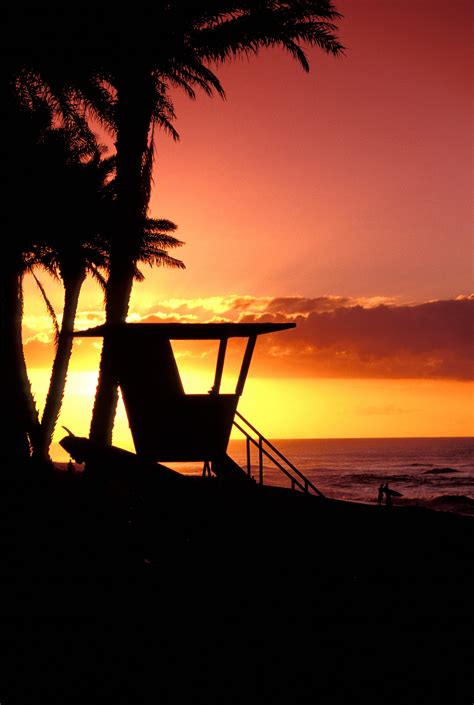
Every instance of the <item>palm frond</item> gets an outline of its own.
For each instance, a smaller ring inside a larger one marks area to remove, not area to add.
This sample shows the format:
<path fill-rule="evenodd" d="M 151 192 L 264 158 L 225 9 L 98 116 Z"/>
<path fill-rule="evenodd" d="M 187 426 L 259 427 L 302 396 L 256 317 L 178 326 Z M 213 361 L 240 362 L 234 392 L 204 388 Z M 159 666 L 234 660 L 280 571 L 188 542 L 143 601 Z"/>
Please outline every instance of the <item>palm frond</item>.
<path fill-rule="evenodd" d="M 37 286 L 40 291 L 44 302 L 53 324 L 55 332 L 55 345 L 58 345 L 60 331 L 58 322 L 56 314 L 53 306 L 50 300 L 42 283 L 37 277 L 33 271 L 30 271 L 35 281 Z"/>
<path fill-rule="evenodd" d="M 166 87 L 161 80 L 156 82 L 154 90 L 154 94 L 152 116 L 152 121 L 153 125 L 157 125 L 170 135 L 174 141 L 179 141 L 179 134 L 173 125 L 173 121 L 176 117 L 173 104 L 166 94 Z"/>
<path fill-rule="evenodd" d="M 170 220 L 164 219 L 158 219 L 147 217 L 145 224 L 146 231 L 155 230 L 165 232 L 172 232 L 176 231 L 178 226 Z"/>
<path fill-rule="evenodd" d="M 153 184 L 153 167 L 155 154 L 154 125 L 153 123 L 150 130 L 150 136 L 148 142 L 147 148 L 143 156 L 142 167 L 141 189 L 143 202 L 142 209 L 144 213 L 145 213 L 149 203 L 151 195 L 151 191 Z"/>
<path fill-rule="evenodd" d="M 91 264 L 89 267 L 89 271 L 100 286 L 105 296 L 106 292 L 107 282 L 105 278 L 100 271 L 96 266 Z"/>
<path fill-rule="evenodd" d="M 194 52 L 190 52 L 186 57 L 174 66 L 167 73 L 167 77 L 171 84 L 185 89 L 189 97 L 194 99 L 196 95 L 192 86 L 195 85 L 201 89 L 210 96 L 215 92 L 223 98 L 225 97 L 225 91 L 216 75 L 200 61 L 198 57 Z"/>
<path fill-rule="evenodd" d="M 141 249 L 139 261 L 152 267 L 160 267 L 176 269 L 185 269 L 185 265 L 181 260 L 171 257 L 165 250 L 161 250 L 158 248 L 145 246 Z"/>
<path fill-rule="evenodd" d="M 164 233 L 150 233 L 146 231 L 143 233 L 142 244 L 142 249 L 148 247 L 161 249 L 174 249 L 183 246 L 185 243 L 175 238 Z"/>
<path fill-rule="evenodd" d="M 337 28 L 332 21 L 341 17 L 330 0 L 297 0 L 291 3 L 286 2 L 234 3 L 234 12 L 229 12 L 226 18 L 220 17 L 219 22 L 209 22 L 204 26 L 196 28 L 191 37 L 192 46 L 204 60 L 221 63 L 240 54 L 257 54 L 261 48 L 281 46 L 291 53 L 305 71 L 309 66 L 301 42 L 310 46 L 318 46 L 328 53 L 336 55 L 342 54 L 345 49 L 334 32 Z M 236 10 L 240 5 L 240 13 Z"/>
<path fill-rule="evenodd" d="M 144 274 L 140 271 L 136 265 L 134 265 L 133 277 L 135 281 L 140 282 L 138 283 L 144 282 L 145 278 Z"/>

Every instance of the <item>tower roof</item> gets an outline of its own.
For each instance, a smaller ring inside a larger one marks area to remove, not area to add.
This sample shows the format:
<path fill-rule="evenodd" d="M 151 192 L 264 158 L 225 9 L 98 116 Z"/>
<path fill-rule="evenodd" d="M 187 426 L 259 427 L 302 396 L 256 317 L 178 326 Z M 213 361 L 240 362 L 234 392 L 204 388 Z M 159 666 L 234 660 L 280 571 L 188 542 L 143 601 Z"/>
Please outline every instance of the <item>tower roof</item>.
<path fill-rule="evenodd" d="M 220 340 L 235 337 L 251 337 L 290 329 L 295 327 L 296 323 L 125 323 L 113 326 L 103 325 L 74 333 L 74 337 L 103 337 L 111 335 L 116 336 L 151 336 L 171 340 Z"/>

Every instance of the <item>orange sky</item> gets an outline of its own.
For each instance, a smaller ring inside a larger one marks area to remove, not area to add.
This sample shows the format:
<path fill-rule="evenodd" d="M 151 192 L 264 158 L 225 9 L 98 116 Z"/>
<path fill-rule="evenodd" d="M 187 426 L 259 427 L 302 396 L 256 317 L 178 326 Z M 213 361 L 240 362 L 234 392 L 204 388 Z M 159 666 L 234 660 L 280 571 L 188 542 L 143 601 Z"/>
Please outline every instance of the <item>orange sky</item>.
<path fill-rule="evenodd" d="M 175 99 L 181 141 L 177 144 L 159 134 L 151 214 L 169 218 L 179 225 L 178 236 L 187 243 L 179 254 L 188 266 L 184 272 L 155 270 L 134 292 L 131 316 L 135 318 L 194 320 L 258 318 L 297 320 L 297 329 L 260 343 L 242 406 L 268 436 L 321 436 L 472 435 L 472 394 L 472 287 L 472 2 L 465 0 L 442 1 L 406 0 L 339 0 L 336 4 L 345 16 L 339 30 L 347 55 L 337 60 L 311 52 L 312 71 L 308 76 L 281 52 L 265 52 L 257 59 L 239 61 L 218 70 L 228 101 L 200 96 L 194 104 L 180 94 Z M 87 435 L 98 350 L 89 342 L 76 347 L 62 423 Z M 25 345 L 39 404 L 44 393 L 52 351 L 50 325 L 30 281 L 26 284 Z M 95 324 L 102 314 L 100 291 L 88 284 L 81 299 L 81 327 Z M 183 358 L 199 380 L 208 366 L 210 352 L 202 351 Z M 59 287 L 47 282 L 58 312 L 62 306 Z"/>

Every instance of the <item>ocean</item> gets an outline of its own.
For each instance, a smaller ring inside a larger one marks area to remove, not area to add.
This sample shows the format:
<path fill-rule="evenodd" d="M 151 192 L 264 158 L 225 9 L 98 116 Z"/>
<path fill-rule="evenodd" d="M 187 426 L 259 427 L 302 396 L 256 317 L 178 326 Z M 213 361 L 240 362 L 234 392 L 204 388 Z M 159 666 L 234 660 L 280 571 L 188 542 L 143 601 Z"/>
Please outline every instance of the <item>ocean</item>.
<path fill-rule="evenodd" d="M 368 503 L 376 502 L 379 484 L 387 481 L 390 487 L 403 495 L 394 499 L 394 504 L 420 504 L 436 509 L 445 510 L 474 515 L 474 438 L 405 438 L 401 439 L 307 439 L 277 440 L 271 441 L 326 497 Z M 265 458 L 263 470 L 264 483 L 289 487 L 289 480 Z M 231 440 L 228 452 L 242 467 L 246 467 L 246 448 L 244 440 Z M 259 475 L 258 449 L 252 448 L 252 474 L 257 480 Z"/>
<path fill-rule="evenodd" d="M 395 505 L 416 504 L 443 511 L 450 511 L 474 516 L 474 438 L 404 438 L 400 439 L 298 439 L 272 440 L 273 445 L 327 497 L 356 502 L 375 503 L 381 482 L 388 482 L 390 487 L 402 495 L 393 499 Z M 264 457 L 263 468 L 263 484 L 290 487 L 290 481 Z M 230 440 L 229 455 L 244 469 L 247 465 L 246 445 L 244 440 Z M 171 467 L 185 474 L 202 474 L 202 463 L 168 463 Z M 251 474 L 258 482 L 259 478 L 258 448 L 251 447 Z M 66 463 L 56 463 L 57 469 L 65 469 Z"/>

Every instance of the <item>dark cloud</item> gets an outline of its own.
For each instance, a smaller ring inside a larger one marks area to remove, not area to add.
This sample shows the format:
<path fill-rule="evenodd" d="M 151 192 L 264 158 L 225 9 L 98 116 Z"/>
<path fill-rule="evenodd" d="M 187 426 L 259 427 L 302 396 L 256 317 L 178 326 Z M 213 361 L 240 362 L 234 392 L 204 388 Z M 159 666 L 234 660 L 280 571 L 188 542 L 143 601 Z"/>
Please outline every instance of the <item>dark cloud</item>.
<path fill-rule="evenodd" d="M 133 320 L 150 322 L 239 321 L 281 322 L 290 321 L 297 323 L 295 329 L 259 338 L 251 371 L 261 376 L 446 379 L 471 380 L 474 376 L 474 296 L 461 296 L 454 300 L 436 301 L 413 305 L 379 304 L 384 298 L 359 300 L 342 297 L 272 297 L 228 296 L 186 302 L 182 300 L 179 304 L 156 306 L 145 315 L 134 314 Z M 24 347 L 30 366 L 50 366 L 54 346 L 44 334 L 36 334 Z M 79 356 L 83 363 L 96 364 L 97 351 L 83 341 Z M 228 361 L 231 368 L 237 368 L 243 353 L 239 346 L 229 346 Z M 209 357 L 203 356 L 200 365 L 209 365 L 211 349 Z"/>
<path fill-rule="evenodd" d="M 158 302 L 147 309 L 141 311 L 141 316 L 156 316 L 160 318 L 172 315 L 177 317 L 190 315 L 202 321 L 208 320 L 210 315 L 214 314 L 229 320 L 237 321 L 247 315 L 258 316 L 271 314 L 289 316 L 307 315 L 313 312 L 319 312 L 332 311 L 338 308 L 356 305 L 360 303 L 370 306 L 381 302 L 380 298 L 359 300 L 336 296 L 327 296 L 311 298 L 297 296 L 293 297 L 260 297 L 229 295 L 194 299 L 166 300 Z"/>
<path fill-rule="evenodd" d="M 291 315 L 306 315 L 315 312 L 319 312 L 332 311 L 338 308 L 351 305 L 351 299 L 344 297 L 327 297 L 308 298 L 300 297 L 280 297 L 272 299 L 266 308 L 266 312 L 270 314 L 278 314 L 283 313 L 288 316 Z M 248 302 L 247 310 L 252 308 Z"/>
<path fill-rule="evenodd" d="M 157 321 L 172 320 L 184 322 L 194 320 L 206 321 L 275 322 L 293 321 L 297 329 L 276 335 L 266 336 L 259 339 L 253 370 L 263 375 L 283 374 L 293 376 L 387 378 L 473 379 L 473 331 L 474 295 L 446 301 L 436 301 L 413 305 L 398 305 L 383 297 L 360 299 L 335 296 L 309 297 L 266 297 L 232 296 L 173 302 L 154 307 L 154 313 L 141 320 Z"/>
<path fill-rule="evenodd" d="M 457 379 L 472 379 L 474 375 L 473 355 L 474 347 L 474 299 L 464 297 L 457 300 L 431 302 L 412 306 L 379 306 L 368 308 L 358 305 L 341 307 L 325 312 L 315 312 L 296 318 L 297 328 L 293 331 L 267 338 L 260 347 L 261 355 L 271 356 L 276 364 L 283 358 L 294 365 L 295 373 L 322 376 L 399 378 L 404 377 Z M 259 316 L 245 316 L 245 320 L 295 320 L 294 316 L 283 311 L 284 306 L 280 305 L 280 312 Z"/>

